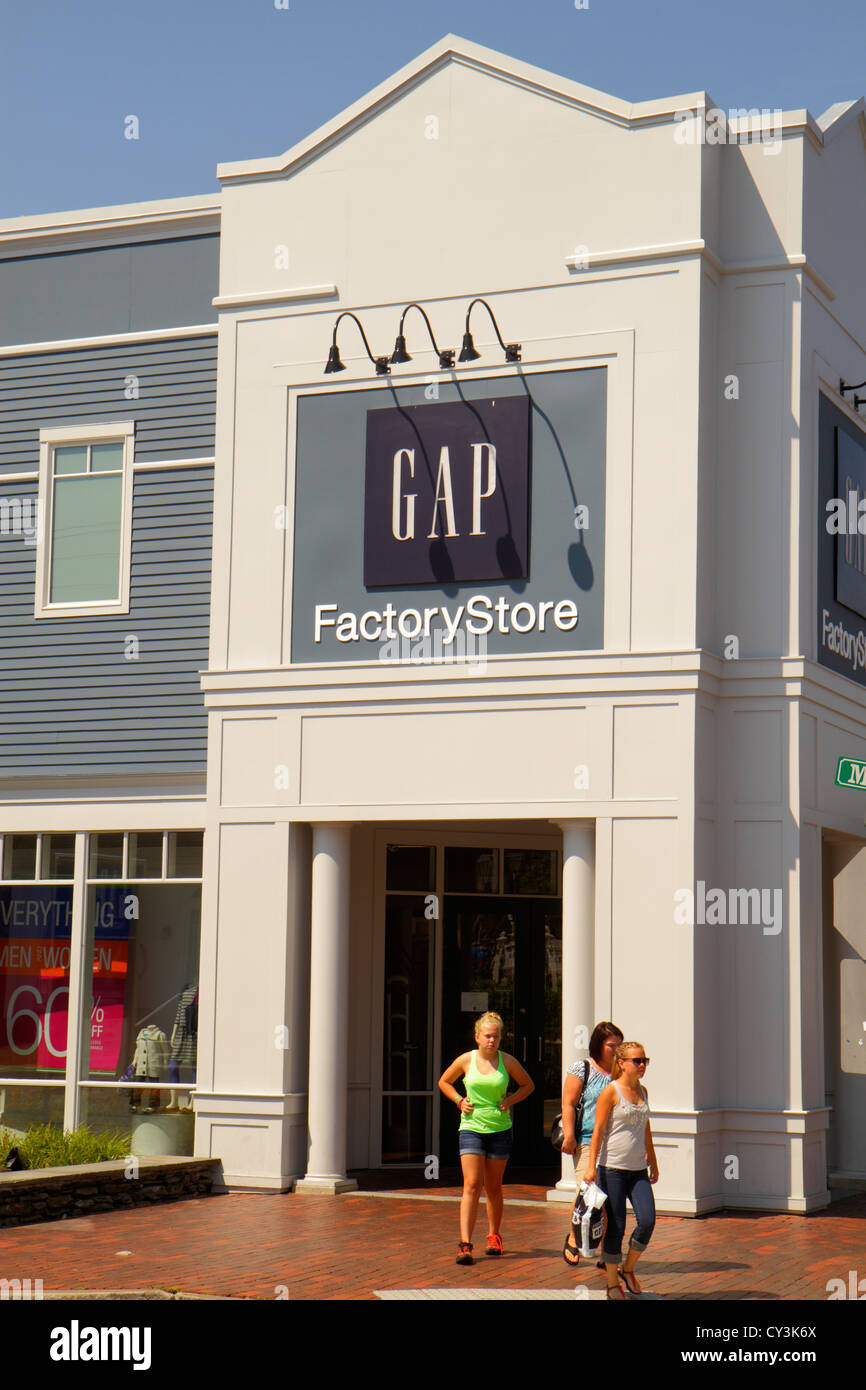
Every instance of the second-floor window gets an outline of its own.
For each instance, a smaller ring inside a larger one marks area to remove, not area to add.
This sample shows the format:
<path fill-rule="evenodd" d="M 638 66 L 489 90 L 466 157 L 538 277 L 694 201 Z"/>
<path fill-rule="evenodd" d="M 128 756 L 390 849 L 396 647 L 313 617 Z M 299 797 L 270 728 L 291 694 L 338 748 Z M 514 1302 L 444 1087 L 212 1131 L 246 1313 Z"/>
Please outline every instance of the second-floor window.
<path fill-rule="evenodd" d="M 129 564 L 131 529 L 133 423 L 124 423 L 45 429 L 40 432 L 41 453 L 36 598 L 36 617 L 127 612 L 129 604 Z"/>

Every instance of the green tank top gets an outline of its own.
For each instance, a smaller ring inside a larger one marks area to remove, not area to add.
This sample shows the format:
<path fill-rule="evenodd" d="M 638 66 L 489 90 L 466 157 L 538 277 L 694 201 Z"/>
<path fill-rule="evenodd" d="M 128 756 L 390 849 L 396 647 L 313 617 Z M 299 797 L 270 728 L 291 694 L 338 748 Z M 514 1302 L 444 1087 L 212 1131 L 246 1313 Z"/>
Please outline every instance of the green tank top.
<path fill-rule="evenodd" d="M 464 1078 L 467 1099 L 471 1102 L 475 1109 L 469 1114 L 462 1114 L 459 1129 L 483 1133 L 499 1132 L 512 1128 L 511 1108 L 502 1113 L 498 1107 L 506 1093 L 510 1079 L 502 1059 L 501 1050 L 498 1055 L 498 1067 L 496 1072 L 482 1075 L 477 1066 L 478 1051 L 473 1049 L 469 1066 Z"/>

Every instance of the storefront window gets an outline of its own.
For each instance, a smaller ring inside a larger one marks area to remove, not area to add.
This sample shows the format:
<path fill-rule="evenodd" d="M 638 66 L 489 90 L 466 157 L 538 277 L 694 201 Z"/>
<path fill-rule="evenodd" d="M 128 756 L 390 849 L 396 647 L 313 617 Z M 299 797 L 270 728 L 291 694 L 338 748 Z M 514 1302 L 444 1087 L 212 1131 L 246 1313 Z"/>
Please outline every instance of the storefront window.
<path fill-rule="evenodd" d="M 499 850 L 462 847 L 447 847 L 445 851 L 445 891 L 465 893 L 499 893 Z"/>
<path fill-rule="evenodd" d="M 59 880 L 72 880 L 74 872 L 74 833 L 65 834 L 47 834 L 42 836 L 42 857 L 40 878 L 44 879 Z"/>
<path fill-rule="evenodd" d="M 89 968 L 82 982 L 80 1068 L 80 1122 L 99 1130 L 120 1130 L 128 1135 L 133 1154 L 189 1154 L 193 1148 L 192 1092 L 196 1081 L 201 882 L 191 880 L 201 873 L 203 837 L 201 831 L 98 832 L 90 835 L 87 856 L 90 880 L 83 905 Z M 77 910 L 73 896 L 74 834 L 5 835 L 1 853 L 5 878 L 38 878 L 37 882 L 0 882 L 0 1113 L 0 1126 L 23 1130 L 41 1122 L 62 1124 L 69 1038 L 71 933 Z M 19 1078 L 32 1084 L 3 1086 Z"/>
<path fill-rule="evenodd" d="M 202 833 L 198 831 L 170 832 L 167 838 L 167 877 L 172 878 L 202 878 L 203 848 Z"/>
<path fill-rule="evenodd" d="M 556 852 L 552 850 L 515 850 L 505 849 L 504 854 L 504 894 L 509 895 L 521 895 L 558 896 L 556 878 Z"/>
<path fill-rule="evenodd" d="M 0 1077 L 62 1078 L 65 1072 L 71 923 L 72 919 L 72 885 L 32 884 L 20 885 L 0 884 Z"/>
<path fill-rule="evenodd" d="M 29 1129 L 48 1124 L 62 1130 L 64 1110 L 64 1090 L 62 1085 L 53 1086 L 0 1083 L 0 1130 L 6 1130 L 17 1138 L 22 1137 Z"/>
<path fill-rule="evenodd" d="M 129 851 L 128 876 L 132 878 L 161 878 L 163 874 L 163 849 L 164 837 L 162 832 L 144 832 L 129 834 Z"/>
<path fill-rule="evenodd" d="M 429 1143 L 432 1121 L 432 1084 L 431 1065 L 434 922 L 425 915 L 425 898 L 391 895 L 386 905 L 383 1070 L 383 1118 L 382 1149 L 384 1162 L 412 1162 L 430 1152 Z"/>
<path fill-rule="evenodd" d="M 432 891 L 435 886 L 435 848 L 427 846 L 402 845 L 392 844 L 387 846 L 386 873 L 386 890 L 424 892 Z"/>
<path fill-rule="evenodd" d="M 430 1087 L 429 1041 L 432 1032 L 431 991 L 433 937 L 432 932 L 433 923 L 425 917 L 423 898 L 390 897 L 387 902 L 385 971 L 383 1085 L 385 1091 L 408 1091 L 425 1090 Z"/>
<path fill-rule="evenodd" d="M 82 1048 L 82 1079 L 118 1081 L 134 1077 L 149 1094 L 143 1099 L 143 1108 L 162 1108 L 170 1104 L 170 1094 L 194 1084 L 196 1064 L 198 972 L 201 905 L 200 884 L 129 883 L 122 885 L 91 885 L 88 890 L 88 920 L 93 936 L 91 987 L 86 1003 L 90 1019 L 89 1037 Z"/>
<path fill-rule="evenodd" d="M 120 879 L 123 874 L 123 852 L 124 836 L 122 832 L 102 833 L 90 836 L 90 849 L 88 877 L 98 879 Z"/>
<path fill-rule="evenodd" d="M 6 835 L 4 839 L 3 872 L 3 879 L 32 880 L 36 877 L 37 835 Z"/>
<path fill-rule="evenodd" d="M 196 1079 L 198 1018 L 198 974 L 202 886 L 197 883 L 133 882 L 88 886 L 88 920 L 92 934 L 93 965 L 84 1012 L 91 1022 L 82 1047 L 82 1117 L 92 1129 L 128 1131 L 133 1154 L 191 1154 L 193 1143 L 192 1091 Z M 126 1086 L 88 1086 L 88 1082 L 127 1082 Z M 153 862 L 154 845 L 146 846 L 145 864 Z"/>

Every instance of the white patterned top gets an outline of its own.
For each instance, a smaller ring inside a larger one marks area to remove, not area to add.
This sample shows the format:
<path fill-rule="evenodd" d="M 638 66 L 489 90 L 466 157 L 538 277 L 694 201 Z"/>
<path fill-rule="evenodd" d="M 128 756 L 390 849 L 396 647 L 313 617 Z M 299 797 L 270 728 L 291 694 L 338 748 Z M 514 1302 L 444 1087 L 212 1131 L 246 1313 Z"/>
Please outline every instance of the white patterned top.
<path fill-rule="evenodd" d="M 634 1171 L 646 1169 L 648 1165 L 645 1136 L 650 1113 L 645 1090 L 641 1087 L 643 1099 L 639 1105 L 629 1101 L 624 1095 L 617 1082 L 613 1082 L 617 1089 L 618 1099 L 612 1110 L 602 1142 L 598 1160 L 599 1166 Z"/>

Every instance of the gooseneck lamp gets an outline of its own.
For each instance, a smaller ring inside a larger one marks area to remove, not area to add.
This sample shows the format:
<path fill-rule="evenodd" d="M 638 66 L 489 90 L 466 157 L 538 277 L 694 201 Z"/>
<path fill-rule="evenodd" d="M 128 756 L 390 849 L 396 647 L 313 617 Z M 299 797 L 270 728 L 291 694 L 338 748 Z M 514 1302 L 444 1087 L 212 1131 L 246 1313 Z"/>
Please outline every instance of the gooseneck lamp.
<path fill-rule="evenodd" d="M 866 380 L 856 384 L 846 384 L 844 379 L 840 379 L 839 387 L 840 393 L 844 396 L 847 391 L 857 391 L 866 385 Z"/>
<path fill-rule="evenodd" d="M 340 359 L 337 343 L 337 330 L 342 319 L 348 317 L 355 322 L 359 330 L 368 356 L 375 366 L 377 375 L 383 375 L 391 373 L 388 358 L 384 356 L 376 357 L 372 353 L 365 333 L 362 324 L 356 315 L 350 311 L 343 311 L 338 317 L 334 325 L 331 346 L 329 350 L 328 360 L 324 370 L 324 374 L 330 374 L 345 370 L 345 366 Z"/>
<path fill-rule="evenodd" d="M 429 319 L 425 311 L 421 305 L 413 302 L 406 306 L 402 312 L 394 350 L 389 361 L 394 364 L 412 361 L 411 355 L 407 351 L 404 333 L 404 324 L 406 316 L 410 309 L 416 309 L 423 316 L 434 350 L 438 356 L 440 369 L 449 369 L 454 367 L 455 354 L 453 349 L 440 349 L 437 345 Z"/>
<path fill-rule="evenodd" d="M 480 354 L 475 348 L 473 339 L 470 330 L 470 317 L 473 307 L 477 304 L 482 304 L 487 311 L 493 324 L 497 339 L 505 354 L 505 362 L 510 363 L 518 363 L 521 359 L 521 343 L 505 343 L 502 338 L 493 311 L 483 298 L 474 298 L 467 310 L 465 328 L 462 348 L 458 360 L 462 362 L 479 359 Z"/>

